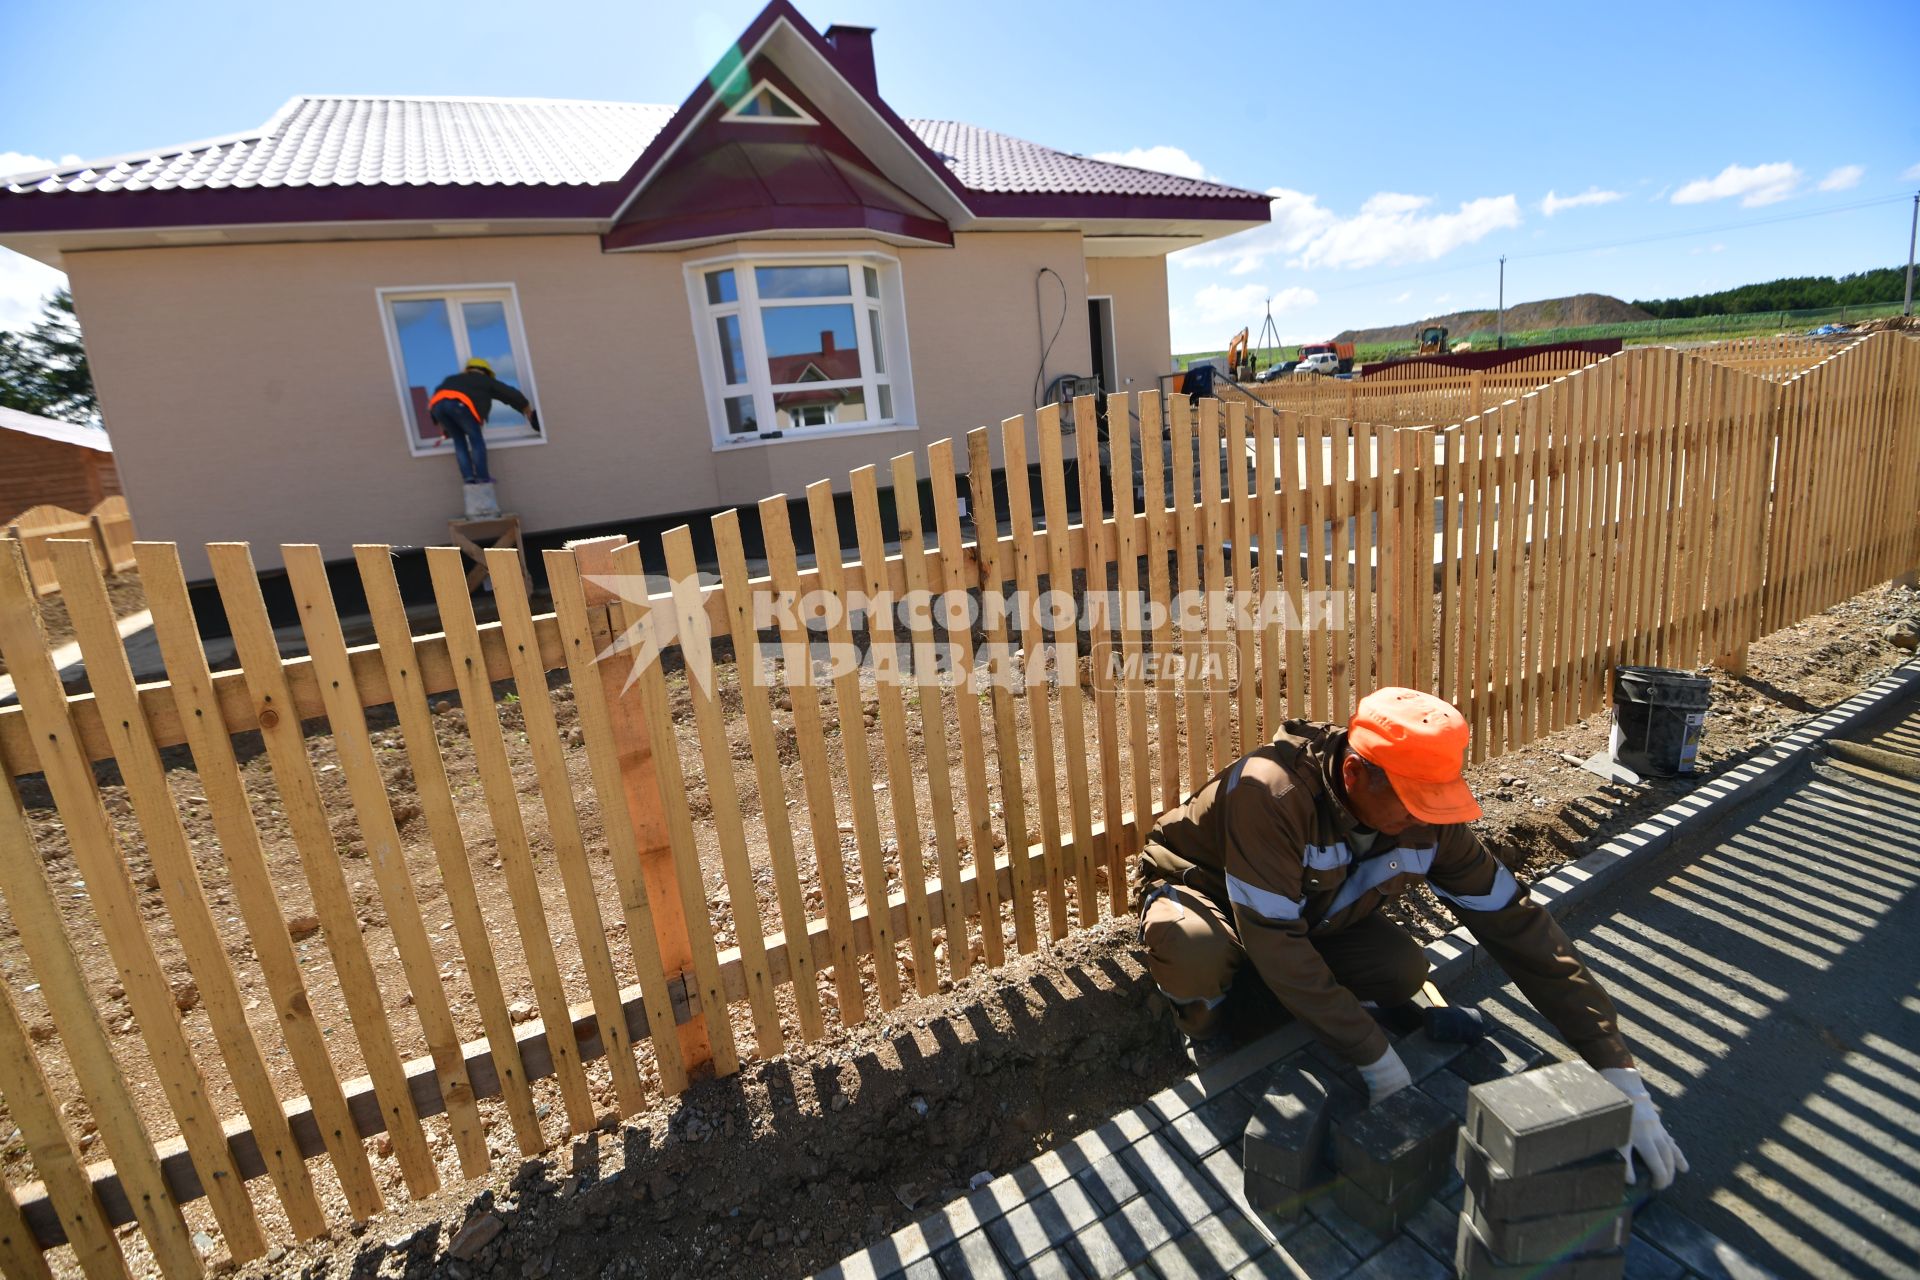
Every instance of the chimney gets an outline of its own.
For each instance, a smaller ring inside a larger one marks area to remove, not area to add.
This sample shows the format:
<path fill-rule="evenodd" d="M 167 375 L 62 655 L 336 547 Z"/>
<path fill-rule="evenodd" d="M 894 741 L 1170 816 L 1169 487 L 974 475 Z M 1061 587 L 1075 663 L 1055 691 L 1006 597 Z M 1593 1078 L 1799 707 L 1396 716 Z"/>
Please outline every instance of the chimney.
<path fill-rule="evenodd" d="M 834 63 L 853 86 L 871 97 L 878 97 L 877 82 L 872 39 L 875 28 L 835 24 L 825 30 L 824 37 L 834 50 Z"/>
<path fill-rule="evenodd" d="M 832 330 L 822 330 L 820 336 L 820 351 L 823 356 L 831 356 L 836 354 L 834 336 Z"/>

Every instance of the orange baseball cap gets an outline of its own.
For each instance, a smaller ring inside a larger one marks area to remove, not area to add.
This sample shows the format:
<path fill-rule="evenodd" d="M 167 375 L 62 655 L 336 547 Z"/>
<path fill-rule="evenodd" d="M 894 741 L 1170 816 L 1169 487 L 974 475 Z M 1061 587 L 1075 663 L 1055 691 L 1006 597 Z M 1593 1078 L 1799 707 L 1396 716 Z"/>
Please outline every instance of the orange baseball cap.
<path fill-rule="evenodd" d="M 1386 686 L 1361 699 L 1349 722 L 1348 746 L 1360 756 L 1386 773 L 1397 795 L 1412 815 L 1427 823 L 1442 825 L 1472 821 L 1483 813 L 1462 776 L 1466 764 L 1470 730 L 1462 714 L 1450 704 L 1430 694 L 1408 688 Z"/>

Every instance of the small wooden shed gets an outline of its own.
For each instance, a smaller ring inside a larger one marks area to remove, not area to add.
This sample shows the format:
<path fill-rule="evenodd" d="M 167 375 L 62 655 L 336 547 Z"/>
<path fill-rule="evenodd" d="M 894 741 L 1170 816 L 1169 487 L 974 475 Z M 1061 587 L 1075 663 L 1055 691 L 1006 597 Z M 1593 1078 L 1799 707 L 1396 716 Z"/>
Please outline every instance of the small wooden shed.
<path fill-rule="evenodd" d="M 122 492 L 108 433 L 102 429 L 77 425 L 0 407 L 0 527 L 25 510 L 40 505 L 55 505 L 83 513 L 91 511 L 102 499 Z"/>

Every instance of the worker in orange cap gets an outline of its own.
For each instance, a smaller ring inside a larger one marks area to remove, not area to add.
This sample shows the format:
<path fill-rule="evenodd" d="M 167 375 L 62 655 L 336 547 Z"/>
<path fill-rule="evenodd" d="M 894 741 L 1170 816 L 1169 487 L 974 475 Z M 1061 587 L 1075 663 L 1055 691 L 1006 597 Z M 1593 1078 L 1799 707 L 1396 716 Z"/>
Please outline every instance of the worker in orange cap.
<path fill-rule="evenodd" d="M 1553 918 L 1484 846 L 1468 824 L 1482 813 L 1463 777 L 1470 731 L 1459 711 L 1439 698 L 1413 689 L 1384 687 L 1362 699 L 1346 727 L 1288 720 L 1274 739 L 1216 776 L 1155 826 L 1140 857 L 1135 901 L 1149 968 L 1197 1054 L 1217 1045 L 1225 1030 L 1221 1007 L 1239 970 L 1248 960 L 1278 999 L 1328 1047 L 1359 1070 L 1374 1104 L 1412 1083 L 1384 1030 L 1426 1029 L 1434 1039 L 1472 1040 L 1484 1033 L 1478 1010 L 1421 1009 L 1413 1002 L 1429 973 L 1423 947 L 1376 908 L 1425 879 L 1571 1046 L 1635 1102 L 1631 1143 L 1660 1189 L 1689 1166 L 1662 1123 L 1618 1030 L 1615 1009 Z"/>

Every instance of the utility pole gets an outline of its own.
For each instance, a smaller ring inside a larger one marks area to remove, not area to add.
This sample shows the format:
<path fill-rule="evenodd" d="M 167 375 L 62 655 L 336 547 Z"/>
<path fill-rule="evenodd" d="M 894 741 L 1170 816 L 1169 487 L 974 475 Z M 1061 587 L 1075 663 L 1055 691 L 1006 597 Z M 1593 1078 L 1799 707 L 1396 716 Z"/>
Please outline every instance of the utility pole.
<path fill-rule="evenodd" d="M 1914 199 L 1914 209 L 1913 220 L 1910 232 L 1909 261 L 1906 274 L 1903 316 L 1913 316 L 1913 293 L 1916 238 L 1920 238 L 1920 192 L 1916 192 Z"/>
<path fill-rule="evenodd" d="M 1499 259 L 1499 304 L 1497 324 L 1497 349 L 1504 350 L 1504 266 L 1506 259 L 1506 255 L 1502 254 Z M 1909 275 L 1909 293 L 1910 295 L 1911 268 L 1910 264 Z"/>

